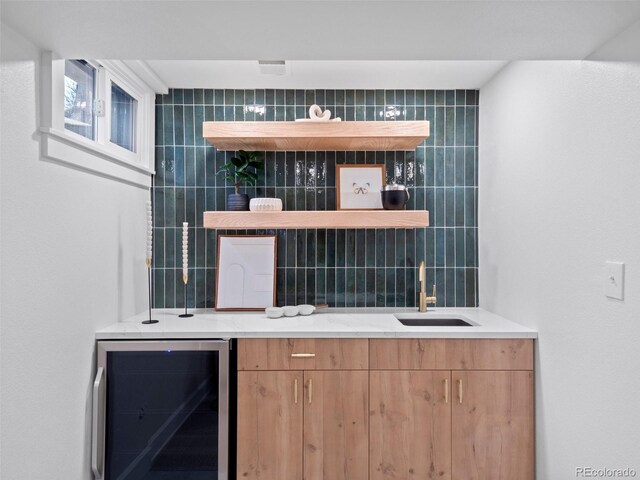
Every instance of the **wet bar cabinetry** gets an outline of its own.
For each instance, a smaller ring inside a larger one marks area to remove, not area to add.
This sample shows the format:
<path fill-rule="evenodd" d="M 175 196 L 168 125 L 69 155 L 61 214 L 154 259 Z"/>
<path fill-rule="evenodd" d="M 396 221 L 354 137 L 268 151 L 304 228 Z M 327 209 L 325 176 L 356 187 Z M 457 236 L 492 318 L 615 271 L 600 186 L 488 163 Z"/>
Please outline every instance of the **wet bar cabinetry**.
<path fill-rule="evenodd" d="M 461 480 L 473 479 L 488 480 L 503 478 L 529 480 L 534 479 L 533 339 L 371 339 L 370 448 L 371 455 L 370 480 L 430 478 Z"/>
<path fill-rule="evenodd" d="M 458 480 L 508 478 L 530 480 L 534 479 L 533 339 L 294 339 L 239 339 L 238 344 L 238 479 L 373 480 L 431 478 Z"/>
<path fill-rule="evenodd" d="M 368 476 L 369 392 L 368 339 L 239 339 L 238 344 L 238 415 L 237 478 L 269 480 L 296 479 L 367 480 Z"/>

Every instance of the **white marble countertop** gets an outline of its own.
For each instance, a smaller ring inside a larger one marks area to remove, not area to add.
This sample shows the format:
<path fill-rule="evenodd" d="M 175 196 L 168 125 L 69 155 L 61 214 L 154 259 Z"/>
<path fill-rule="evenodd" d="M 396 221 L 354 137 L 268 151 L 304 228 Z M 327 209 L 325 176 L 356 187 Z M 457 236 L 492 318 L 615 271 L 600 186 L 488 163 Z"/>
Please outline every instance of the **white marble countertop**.
<path fill-rule="evenodd" d="M 276 319 L 267 318 L 264 312 L 216 312 L 210 309 L 202 310 L 189 310 L 194 316 L 190 318 L 178 318 L 179 313 L 184 313 L 184 309 L 153 309 L 152 317 L 160 322 L 148 325 L 140 323 L 148 318 L 148 311 L 100 330 L 96 334 L 97 340 L 116 339 L 232 338 L 283 338 L 287 337 L 332 338 L 379 338 L 383 337 L 432 338 L 537 338 L 537 332 L 485 310 L 477 308 L 440 308 L 431 310 L 426 314 L 418 314 L 416 309 L 353 308 L 349 309 L 322 309 L 309 316 L 284 317 Z M 456 327 L 426 327 L 404 326 L 395 318 L 394 313 L 414 313 L 418 316 L 449 318 L 460 318 L 470 321 L 474 326 Z"/>

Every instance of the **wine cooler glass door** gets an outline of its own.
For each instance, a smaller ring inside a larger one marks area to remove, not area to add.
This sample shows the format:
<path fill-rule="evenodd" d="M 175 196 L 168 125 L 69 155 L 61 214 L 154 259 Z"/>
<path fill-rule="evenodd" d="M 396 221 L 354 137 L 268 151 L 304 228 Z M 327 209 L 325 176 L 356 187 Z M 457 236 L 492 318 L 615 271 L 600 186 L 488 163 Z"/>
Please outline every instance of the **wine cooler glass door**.
<path fill-rule="evenodd" d="M 172 479 L 195 480 L 227 480 L 228 438 L 228 341 L 150 341 L 146 342 L 98 342 L 98 365 L 100 378 L 96 379 L 95 395 L 102 398 L 94 399 L 94 427 L 99 438 L 94 438 L 94 475 L 101 480 L 159 480 Z"/>

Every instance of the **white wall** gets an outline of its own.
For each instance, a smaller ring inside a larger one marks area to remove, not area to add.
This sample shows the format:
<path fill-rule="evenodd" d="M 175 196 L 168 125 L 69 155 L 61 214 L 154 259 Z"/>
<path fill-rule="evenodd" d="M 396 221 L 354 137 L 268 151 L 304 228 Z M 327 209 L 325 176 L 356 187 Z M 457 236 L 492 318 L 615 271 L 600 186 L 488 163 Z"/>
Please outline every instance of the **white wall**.
<path fill-rule="evenodd" d="M 634 467 L 640 478 L 640 411 L 637 407 L 640 396 L 640 127 L 640 64 L 585 62 L 520 62 L 509 65 L 480 91 L 479 231 L 480 235 L 480 306 L 539 330 L 536 369 L 538 480 L 576 479 L 576 467 Z M 626 296 L 624 302 L 605 298 L 603 264 L 607 259 L 626 262 Z"/>
<path fill-rule="evenodd" d="M 89 465 L 90 435 L 90 389 L 94 367 L 94 330 L 144 310 L 146 305 L 145 233 L 145 200 L 149 197 L 146 190 L 78 171 L 43 159 L 39 154 L 38 117 L 38 50 L 6 26 L 2 24 L 1 121 L 1 228 L 1 394 L 0 437 L 2 444 L 0 478 L 25 480 L 48 479 L 74 480 L 91 478 Z"/>

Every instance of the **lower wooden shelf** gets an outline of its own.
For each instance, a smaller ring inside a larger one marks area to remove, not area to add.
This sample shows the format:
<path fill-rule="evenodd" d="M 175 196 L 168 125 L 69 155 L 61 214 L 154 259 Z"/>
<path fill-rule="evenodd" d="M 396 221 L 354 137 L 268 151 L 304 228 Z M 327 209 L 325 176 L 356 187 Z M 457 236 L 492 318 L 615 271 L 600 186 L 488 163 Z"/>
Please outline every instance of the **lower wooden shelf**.
<path fill-rule="evenodd" d="M 341 229 L 354 228 L 421 228 L 429 225 L 429 212 L 425 210 L 340 210 L 336 211 L 270 211 L 266 212 L 208 211 L 203 214 L 203 223 L 205 228 L 216 229 L 282 229 L 315 228 Z"/>

